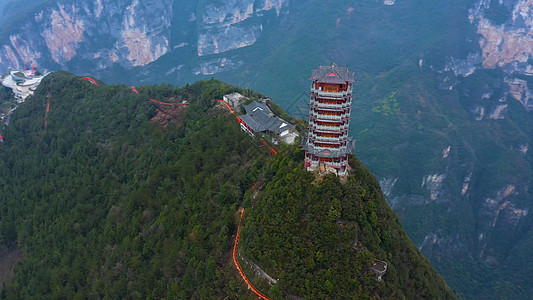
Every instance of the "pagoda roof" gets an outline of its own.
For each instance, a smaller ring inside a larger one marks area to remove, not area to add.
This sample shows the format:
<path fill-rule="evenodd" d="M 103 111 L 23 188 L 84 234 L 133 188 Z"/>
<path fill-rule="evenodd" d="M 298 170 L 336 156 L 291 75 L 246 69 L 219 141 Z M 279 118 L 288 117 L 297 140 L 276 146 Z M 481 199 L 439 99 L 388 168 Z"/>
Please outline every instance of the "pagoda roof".
<path fill-rule="evenodd" d="M 310 80 L 316 81 L 319 83 L 343 84 L 347 82 L 354 82 L 354 72 L 350 72 L 347 67 L 338 66 L 336 63 L 332 63 L 332 65 L 328 66 L 319 66 L 317 70 L 313 70 Z"/>
<path fill-rule="evenodd" d="M 333 158 L 346 155 L 355 151 L 355 141 L 349 136 L 347 143 L 347 147 L 343 149 L 331 148 L 326 149 L 321 147 L 314 147 L 312 143 L 310 143 L 307 136 L 301 142 L 302 149 L 305 150 L 314 155 L 322 157 L 329 157 Z"/>

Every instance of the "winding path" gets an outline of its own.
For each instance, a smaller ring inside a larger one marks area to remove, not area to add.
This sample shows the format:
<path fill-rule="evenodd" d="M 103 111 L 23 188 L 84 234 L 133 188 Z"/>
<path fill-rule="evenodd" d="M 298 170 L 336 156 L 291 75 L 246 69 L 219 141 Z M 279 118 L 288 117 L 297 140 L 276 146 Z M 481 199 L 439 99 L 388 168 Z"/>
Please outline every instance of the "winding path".
<path fill-rule="evenodd" d="M 171 106 L 181 106 L 190 104 L 189 102 L 175 103 L 162 102 L 154 99 L 148 98 L 148 100 L 162 105 Z M 137 90 L 135 86 L 131 86 L 130 88 L 138 95 L 140 95 L 140 94 Z"/>
<path fill-rule="evenodd" d="M 258 296 L 262 299 L 269 300 L 269 298 L 254 287 L 252 283 L 249 280 L 243 271 L 238 261 L 238 245 L 239 239 L 240 229 L 242 222 L 244 212 L 244 208 L 241 209 L 241 214 L 239 223 L 235 240 L 233 251 L 233 260 L 241 276 L 250 289 Z M 255 184 L 254 187 L 255 189 Z"/>
<path fill-rule="evenodd" d="M 50 110 L 50 103 L 51 95 L 52 94 L 48 93 L 47 98 L 47 106 L 45 114 L 44 127 L 44 132 L 46 135 L 47 124 L 48 124 L 47 122 L 48 114 Z"/>
<path fill-rule="evenodd" d="M 90 77 L 85 76 L 87 77 L 82 77 L 82 79 L 88 80 L 94 84 L 94 85 L 98 86 L 97 82 L 92 78 Z"/>

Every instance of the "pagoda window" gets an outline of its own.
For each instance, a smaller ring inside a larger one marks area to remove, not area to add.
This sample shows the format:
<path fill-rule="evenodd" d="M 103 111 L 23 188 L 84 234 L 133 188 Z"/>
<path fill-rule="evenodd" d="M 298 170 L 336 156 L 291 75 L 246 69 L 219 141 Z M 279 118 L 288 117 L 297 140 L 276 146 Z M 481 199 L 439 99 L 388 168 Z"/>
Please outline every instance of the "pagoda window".
<path fill-rule="evenodd" d="M 331 85 L 327 84 L 329 85 L 324 85 L 324 90 L 327 92 L 339 92 L 339 86 L 337 85 Z"/>

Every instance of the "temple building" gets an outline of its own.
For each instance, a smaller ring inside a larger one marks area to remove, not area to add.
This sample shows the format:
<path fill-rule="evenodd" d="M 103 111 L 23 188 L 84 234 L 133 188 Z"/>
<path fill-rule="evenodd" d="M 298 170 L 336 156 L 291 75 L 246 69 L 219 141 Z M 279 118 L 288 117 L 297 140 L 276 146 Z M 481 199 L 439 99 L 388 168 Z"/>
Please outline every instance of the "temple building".
<path fill-rule="evenodd" d="M 347 176 L 348 154 L 352 153 L 355 149 L 354 141 L 348 136 L 354 77 L 354 73 L 349 71 L 347 67 L 341 67 L 334 63 L 329 66 L 319 66 L 317 70 L 312 70 L 311 84 L 308 135 L 302 141 L 302 146 L 305 151 L 305 166 L 308 171 L 318 170 L 322 173 L 334 173 L 341 177 Z"/>
<path fill-rule="evenodd" d="M 278 139 L 284 141 L 285 143 L 292 144 L 298 135 L 295 126 L 275 115 L 265 103 L 254 101 L 251 103 L 243 106 L 247 114 L 240 116 L 241 129 L 244 131 L 248 131 L 253 134 L 264 133 L 273 133 L 276 137 L 273 141 L 277 146 L 278 142 Z"/>

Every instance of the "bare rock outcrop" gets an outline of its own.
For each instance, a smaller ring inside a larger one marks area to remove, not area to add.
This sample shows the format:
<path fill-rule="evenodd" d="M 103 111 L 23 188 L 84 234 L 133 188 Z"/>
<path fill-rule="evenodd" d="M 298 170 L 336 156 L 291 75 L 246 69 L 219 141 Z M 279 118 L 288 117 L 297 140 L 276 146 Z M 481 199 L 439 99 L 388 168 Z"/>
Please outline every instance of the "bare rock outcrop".
<path fill-rule="evenodd" d="M 477 31 L 481 36 L 479 43 L 482 55 L 482 67 L 490 69 L 498 67 L 505 71 L 509 76 L 505 81 L 508 85 L 511 95 L 520 102 L 528 110 L 533 110 L 533 104 L 531 100 L 530 93 L 526 81 L 512 77 L 518 75 L 533 76 L 533 0 L 527 0 L 501 1 L 480 0 L 473 9 L 469 10 L 469 21 L 477 26 Z M 507 6 L 509 9 L 509 16 L 502 22 L 497 22 L 486 16 L 486 12 L 494 5 L 498 6 L 496 10 L 500 11 L 504 11 Z"/>
<path fill-rule="evenodd" d="M 149 1 L 127 0 L 112 1 L 108 0 L 80 1 L 67 1 L 59 0 L 55 4 L 37 11 L 32 18 L 25 20 L 20 24 L 18 32 L 11 34 L 5 44 L 0 46 L 0 71 L 4 72 L 11 68 L 20 68 L 31 64 L 42 65 L 46 69 L 52 66 L 57 65 L 67 69 L 67 65 L 74 57 L 90 61 L 99 68 L 105 68 L 117 62 L 124 67 L 144 66 L 154 61 L 169 51 L 170 25 L 172 14 L 172 1 L 168 0 Z"/>

